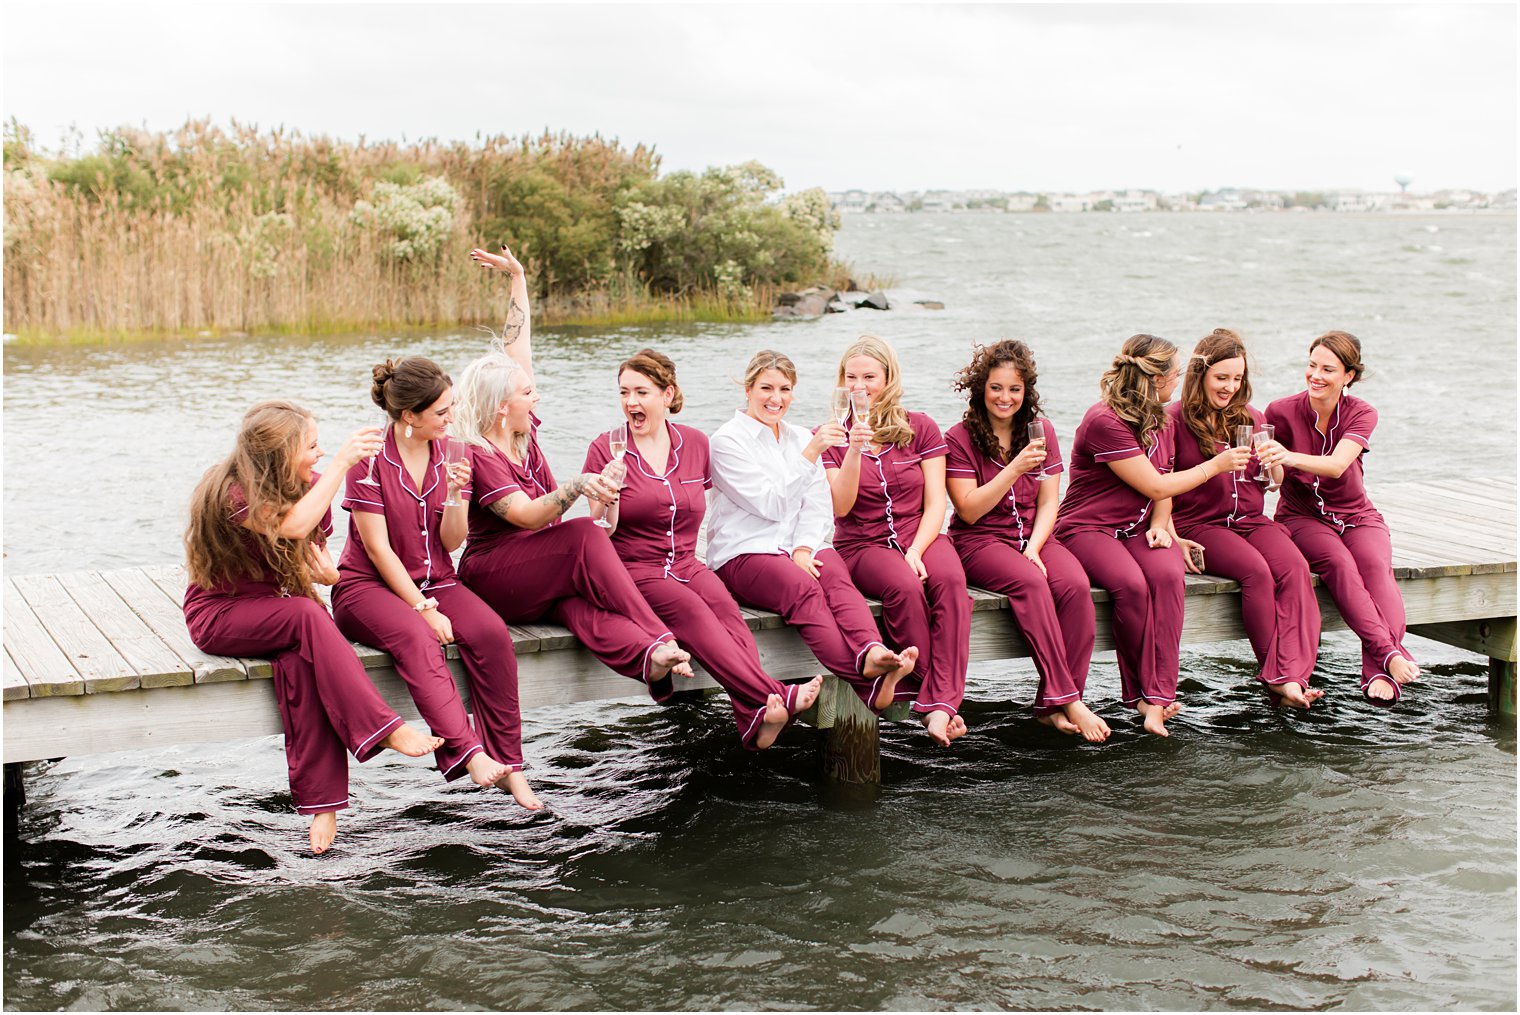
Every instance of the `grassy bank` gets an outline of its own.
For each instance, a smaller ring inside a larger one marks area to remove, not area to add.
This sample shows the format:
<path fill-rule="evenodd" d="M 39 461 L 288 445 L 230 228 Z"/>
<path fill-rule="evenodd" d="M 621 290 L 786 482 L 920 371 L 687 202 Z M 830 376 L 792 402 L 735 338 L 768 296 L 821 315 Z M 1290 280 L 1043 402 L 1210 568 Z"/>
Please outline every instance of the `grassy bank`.
<path fill-rule="evenodd" d="M 842 273 L 830 254 L 837 221 L 820 191 L 783 195 L 779 177 L 755 163 L 661 176 L 653 149 L 592 137 L 485 138 L 473 142 L 349 143 L 235 126 L 228 132 L 200 120 L 168 135 L 125 130 L 105 134 L 94 152 L 60 155 L 34 151 L 25 128 L 11 120 L 5 138 L 4 330 L 27 342 L 287 331 L 313 333 L 499 322 L 506 294 L 500 279 L 483 272 L 466 257 L 471 246 L 510 243 L 527 266 L 540 322 L 595 325 L 764 319 L 776 292 Z"/>

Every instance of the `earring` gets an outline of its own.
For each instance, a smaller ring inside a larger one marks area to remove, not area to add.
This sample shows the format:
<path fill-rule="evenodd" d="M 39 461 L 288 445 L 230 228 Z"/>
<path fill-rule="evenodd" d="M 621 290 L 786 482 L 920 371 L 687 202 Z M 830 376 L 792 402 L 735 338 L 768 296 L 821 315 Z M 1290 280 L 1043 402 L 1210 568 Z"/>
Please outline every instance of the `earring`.
<path fill-rule="evenodd" d="M 404 436 L 409 439 L 413 436 L 413 428 L 411 424 L 407 424 L 405 429 Z"/>

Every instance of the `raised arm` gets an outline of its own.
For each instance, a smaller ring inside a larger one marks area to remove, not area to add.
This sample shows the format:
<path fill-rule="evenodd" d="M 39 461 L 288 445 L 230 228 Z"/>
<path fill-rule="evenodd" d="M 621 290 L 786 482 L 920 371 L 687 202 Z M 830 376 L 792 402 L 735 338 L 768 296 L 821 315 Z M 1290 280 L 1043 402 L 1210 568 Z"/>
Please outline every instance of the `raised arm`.
<path fill-rule="evenodd" d="M 506 272 L 510 281 L 508 308 L 500 340 L 504 351 L 532 374 L 531 325 L 528 289 L 523 266 L 504 243 L 499 254 L 493 254 L 481 248 L 472 249 L 470 256 L 485 269 Z"/>
<path fill-rule="evenodd" d="M 874 435 L 874 429 L 864 422 L 857 422 L 849 432 L 847 449 L 838 468 L 826 470 L 830 488 L 835 517 L 846 517 L 853 508 L 858 496 L 861 464 L 861 451 Z"/>
<path fill-rule="evenodd" d="M 378 453 L 382 445 L 379 428 L 367 427 L 354 432 L 334 456 L 332 464 L 302 498 L 289 508 L 279 524 L 278 533 L 283 538 L 298 539 L 308 535 L 316 528 L 329 508 L 348 472 L 355 464 Z"/>
<path fill-rule="evenodd" d="M 531 498 L 521 490 L 515 490 L 488 505 L 489 509 L 513 525 L 527 530 L 538 530 L 554 522 L 566 513 L 581 495 L 607 504 L 616 503 L 618 491 L 601 474 L 585 473 L 571 480 L 560 487 L 537 498 Z"/>

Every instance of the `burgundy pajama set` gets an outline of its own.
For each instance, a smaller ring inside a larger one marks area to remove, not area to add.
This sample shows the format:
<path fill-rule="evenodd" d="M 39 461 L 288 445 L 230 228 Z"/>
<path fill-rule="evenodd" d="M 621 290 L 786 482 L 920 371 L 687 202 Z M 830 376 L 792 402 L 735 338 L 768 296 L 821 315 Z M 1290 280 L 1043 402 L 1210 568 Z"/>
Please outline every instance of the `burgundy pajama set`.
<path fill-rule="evenodd" d="M 191 639 L 202 650 L 219 655 L 271 657 L 274 687 L 282 722 L 292 799 L 298 814 L 313 814 L 341 810 L 349 805 L 347 751 L 362 763 L 382 751 L 382 741 L 402 723 L 401 718 L 385 703 L 368 678 L 351 645 L 320 602 L 284 591 L 265 556 L 262 539 L 243 529 L 244 545 L 259 570 L 237 579 L 228 587 L 207 589 L 191 584 L 185 592 L 184 612 Z M 228 507 L 230 523 L 240 527 L 248 511 L 241 491 L 233 487 Z M 320 524 L 324 537 L 333 531 L 330 510 Z"/>
<path fill-rule="evenodd" d="M 897 650 L 916 645 L 920 652 L 915 672 L 897 685 L 896 699 L 913 699 L 913 711 L 923 714 L 941 710 L 953 718 L 960 712 L 969 660 L 971 606 L 964 569 L 950 541 L 939 534 L 921 556 L 929 577 L 921 582 L 904 557 L 915 539 L 924 510 L 925 479 L 921 462 L 946 455 L 947 447 L 937 424 L 925 413 L 909 412 L 908 418 L 913 437 L 907 445 L 878 446 L 875 454 L 861 453 L 857 496 L 849 514 L 836 519 L 835 546 L 849 568 L 854 584 L 865 594 L 882 600 L 886 633 Z M 848 448 L 830 447 L 821 456 L 826 468 L 839 469 Z"/>
<path fill-rule="evenodd" d="M 711 437 L 710 446 L 713 492 L 708 521 L 707 562 L 737 600 L 749 606 L 779 613 L 798 633 L 822 665 L 849 684 L 870 709 L 884 677 L 867 678 L 861 671 L 872 646 L 884 646 L 874 617 L 839 554 L 830 547 L 834 530 L 831 494 L 823 466 L 801 454 L 813 437 L 807 429 L 782 422 L 779 440 L 769 427 L 740 410 Z M 794 563 L 790 554 L 799 547 L 809 547 L 820 574 L 815 578 Z"/>
<path fill-rule="evenodd" d="M 536 437 L 541 422 L 533 415 L 532 430 L 523 465 L 517 465 L 493 445 L 471 446 L 473 494 L 469 510 L 469 536 L 459 568 L 460 578 L 508 623 L 529 623 L 548 618 L 568 628 L 604 665 L 625 676 L 648 684 L 652 652 L 674 636 L 649 608 L 605 533 L 588 518 L 555 521 L 538 530 L 520 529 L 490 508 L 517 491 L 534 500 L 558 488 Z M 667 679 L 650 686 L 650 693 L 657 701 L 670 697 L 672 683 Z"/>
<path fill-rule="evenodd" d="M 1089 409 L 1075 432 L 1069 485 L 1058 516 L 1055 534 L 1079 561 L 1094 584 L 1109 591 L 1123 704 L 1135 707 L 1140 701 L 1163 706 L 1175 700 L 1183 620 L 1185 567 L 1178 546 L 1151 548 L 1145 539 L 1153 502 L 1120 479 L 1108 463 L 1145 455 L 1160 473 L 1172 471 L 1173 433 L 1170 423 L 1153 435 L 1151 447 L 1143 449 L 1137 433 L 1102 400 Z"/>
<path fill-rule="evenodd" d="M 435 753 L 437 764 L 447 781 L 463 776 L 470 757 L 483 750 L 493 759 L 518 771 L 522 766 L 516 663 L 511 636 L 501 618 L 459 581 L 439 533 L 448 488 L 441 443 L 433 441 L 419 491 L 401 461 L 393 427 L 388 429 L 382 452 L 374 461 L 373 477 L 380 486 L 363 483 L 370 463 L 361 461 L 348 472 L 344 508 L 384 516 L 390 546 L 424 597 L 434 598 L 450 624 L 467 673 L 475 725 L 471 724 L 436 634 L 423 617 L 384 581 L 368 553 L 355 520 L 350 518 L 349 537 L 339 563 L 340 579 L 333 592 L 333 613 L 339 627 L 349 638 L 390 653 L 429 731 L 446 742 Z"/>
<path fill-rule="evenodd" d="M 1261 470 L 1254 453 L 1244 475 L 1229 471 L 1210 479 L 1201 486 L 1173 498 L 1172 524 L 1180 536 L 1203 545 L 1205 572 L 1236 580 L 1241 585 L 1241 616 L 1260 668 L 1257 679 L 1267 684 L 1297 683 L 1307 690 L 1316 660 L 1321 623 L 1318 605 L 1312 587 L 1309 566 L 1285 526 L 1264 515 L 1266 485 L 1258 480 Z M 1181 416 L 1181 403 L 1172 403 L 1167 409 L 1175 439 L 1175 468 L 1179 473 L 1200 465 L 1232 445 L 1216 440 L 1207 456 Z M 1263 420 L 1261 412 L 1248 407 L 1253 424 L 1258 428 Z"/>
<path fill-rule="evenodd" d="M 1012 614 L 1031 650 L 1040 677 L 1033 709 L 1036 715 L 1049 715 L 1083 696 L 1095 639 L 1094 609 L 1088 576 L 1077 558 L 1052 535 L 1038 551 L 1048 575 L 1023 554 L 1033 533 L 1040 482 L 1031 471 L 1017 477 L 1007 494 L 975 523 L 969 524 L 954 515 L 948 532 L 971 585 L 1009 596 Z M 1007 464 L 990 459 L 974 446 L 967 425 L 958 422 L 947 431 L 947 479 L 972 479 L 979 488 L 994 480 Z M 1042 470 L 1054 477 L 1065 470 L 1053 425 L 1044 419 L 1046 457 Z"/>
<path fill-rule="evenodd" d="M 1377 422 L 1377 411 L 1363 399 L 1342 393 L 1325 433 L 1318 430 L 1318 416 L 1307 391 L 1269 403 L 1264 420 L 1275 427 L 1276 440 L 1291 451 L 1310 456 L 1330 456 L 1342 439 L 1351 440 L 1364 449 L 1338 478 L 1322 477 L 1287 467 L 1275 518 L 1286 527 L 1311 568 L 1326 586 L 1345 623 L 1362 640 L 1362 691 L 1377 677 L 1387 678 L 1396 692 L 1392 700 L 1366 699 L 1385 708 L 1400 698 L 1400 687 L 1387 673 L 1393 656 L 1414 659 L 1402 644 L 1406 631 L 1405 608 L 1392 571 L 1391 539 L 1387 525 L 1368 497 L 1364 484 L 1362 460 Z"/>
<path fill-rule="evenodd" d="M 723 582 L 696 558 L 696 542 L 706 509 L 706 491 L 710 484 L 708 439 L 698 429 L 667 422 L 671 446 L 665 472 L 659 473 L 643 460 L 631 439 L 626 450 L 627 480 L 618 500 L 618 521 L 611 540 L 637 587 L 657 616 L 673 630 L 678 641 L 729 694 L 742 745 L 752 751 L 761 728 L 768 695 L 779 694 L 793 712 L 798 685 L 783 685 L 764 672 L 752 634 Z M 582 471 L 599 473 L 612 458 L 605 433 L 590 444 Z"/>

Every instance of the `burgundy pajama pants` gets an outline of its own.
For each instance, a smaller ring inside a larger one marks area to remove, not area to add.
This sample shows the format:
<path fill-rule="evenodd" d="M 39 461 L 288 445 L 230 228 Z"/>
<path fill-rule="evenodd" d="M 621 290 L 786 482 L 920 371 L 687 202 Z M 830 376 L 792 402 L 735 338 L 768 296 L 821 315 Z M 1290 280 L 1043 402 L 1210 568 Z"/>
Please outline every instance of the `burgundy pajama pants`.
<path fill-rule="evenodd" d="M 777 612 L 794 628 L 825 669 L 848 682 L 868 708 L 875 710 L 872 704 L 883 677 L 867 678 L 861 672 L 869 648 L 883 644 L 873 615 L 859 590 L 855 587 L 843 559 L 832 549 L 826 548 L 813 554 L 820 571 L 816 579 L 796 565 L 784 552 L 742 554 L 730 560 L 715 572 L 738 601 L 754 608 Z"/>
<path fill-rule="evenodd" d="M 1108 590 L 1111 599 L 1113 632 L 1121 680 L 1121 701 L 1134 708 L 1142 699 L 1150 704 L 1167 705 L 1175 699 L 1184 611 L 1185 568 L 1179 547 L 1149 548 L 1143 534 L 1121 540 L 1104 532 L 1087 530 L 1062 536 L 1062 542 L 1083 566 L 1093 584 Z"/>
<path fill-rule="evenodd" d="M 1318 604 L 1311 585 L 1310 568 L 1285 527 L 1273 521 L 1236 530 L 1221 525 L 1197 526 L 1181 532 L 1184 537 L 1204 545 L 1206 573 L 1233 579 L 1241 585 L 1241 617 L 1260 667 L 1258 679 L 1267 684 L 1297 683 L 1307 690 L 1317 656 L 1321 622 Z"/>
<path fill-rule="evenodd" d="M 362 763 L 381 751 L 381 742 L 403 722 L 374 689 L 353 649 L 322 605 L 306 597 L 230 597 L 194 611 L 188 625 L 193 642 L 204 651 L 218 655 L 272 657 L 273 681 L 285 736 L 285 748 L 292 799 L 299 814 L 314 814 L 345 809 L 349 803 L 346 749 Z"/>
<path fill-rule="evenodd" d="M 652 652 L 674 636 L 645 601 L 605 532 L 587 518 L 578 518 L 503 540 L 485 552 L 467 556 L 459 574 L 466 584 L 507 623 L 531 623 L 548 617 L 568 628 L 604 665 L 622 675 L 647 683 Z M 671 683 L 663 681 L 649 689 L 657 701 L 670 696 Z"/>
<path fill-rule="evenodd" d="M 1322 579 L 1347 626 L 1361 639 L 1363 662 L 1361 684 L 1364 691 L 1376 676 L 1388 677 L 1388 663 L 1394 655 L 1414 659 L 1401 643 L 1406 632 L 1405 608 L 1392 571 L 1391 539 L 1386 526 L 1375 524 L 1348 527 L 1343 534 L 1323 520 L 1291 515 L 1282 520 L 1312 571 Z"/>
<path fill-rule="evenodd" d="M 1083 697 L 1095 638 L 1094 609 L 1089 578 L 1075 555 L 1051 538 L 1039 552 L 1048 572 L 1048 577 L 1013 544 L 998 537 L 954 540 L 970 584 L 1009 596 L 1013 617 L 1030 648 L 1040 678 L 1033 709 L 1036 715 L 1047 715 L 1061 710 L 1061 706 Z"/>
<path fill-rule="evenodd" d="M 798 685 L 783 685 L 765 673 L 759 659 L 758 648 L 733 599 L 720 579 L 710 570 L 701 566 L 687 583 L 665 576 L 634 579 L 638 588 L 656 615 L 669 624 L 677 639 L 729 694 L 741 742 L 746 749 L 755 750 L 754 741 L 760 730 L 767 697 L 772 694 L 782 695 L 790 712 L 793 708 Z"/>
<path fill-rule="evenodd" d="M 897 686 L 897 699 L 914 698 L 913 711 L 923 713 L 942 711 L 954 718 L 962 702 L 969 659 L 971 606 L 964 569 L 948 538 L 940 534 L 922 555 L 929 579 L 921 582 L 909 567 L 902 552 L 890 546 L 874 544 L 852 547 L 841 551 L 856 586 L 866 595 L 881 599 L 887 636 L 897 650 L 916 645 L 921 653 L 914 674 Z"/>
<path fill-rule="evenodd" d="M 439 640 L 422 616 L 381 581 L 361 577 L 340 582 L 333 593 L 333 614 L 340 630 L 354 640 L 390 653 L 429 731 L 446 741 L 435 753 L 439 769 L 450 782 L 466 773 L 465 764 L 478 751 L 518 771 L 523 766 L 515 655 L 511 637 L 503 620 L 462 583 L 424 590 L 424 594 L 438 600 L 440 612 L 449 619 L 467 674 L 475 725 L 473 730 Z"/>

